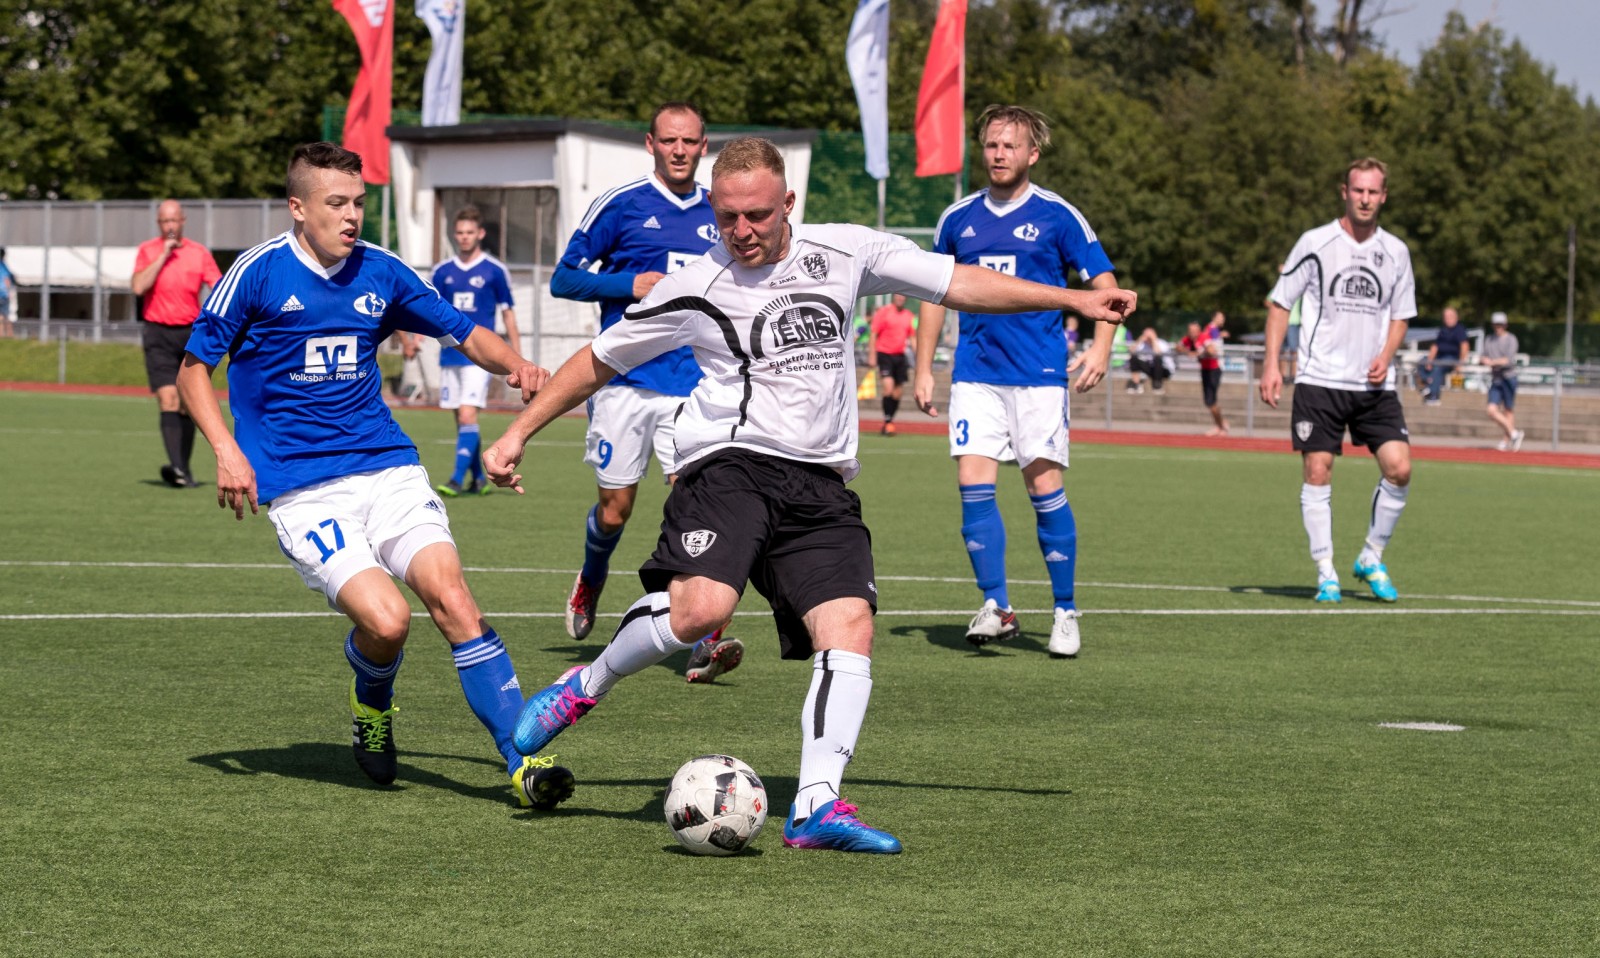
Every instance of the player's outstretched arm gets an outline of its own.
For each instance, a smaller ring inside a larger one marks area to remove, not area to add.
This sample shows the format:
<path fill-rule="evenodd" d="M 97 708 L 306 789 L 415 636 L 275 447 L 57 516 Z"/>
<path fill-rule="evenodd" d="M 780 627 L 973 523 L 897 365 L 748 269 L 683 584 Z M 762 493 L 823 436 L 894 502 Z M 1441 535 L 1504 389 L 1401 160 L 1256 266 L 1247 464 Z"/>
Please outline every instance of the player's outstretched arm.
<path fill-rule="evenodd" d="M 546 370 L 526 360 L 499 335 L 484 327 L 475 327 L 467 341 L 460 344 L 461 351 L 478 366 L 494 373 L 507 375 L 508 385 L 521 389 L 523 402 L 528 403 L 536 392 L 543 388 L 551 374 Z"/>
<path fill-rule="evenodd" d="M 934 378 L 932 369 L 933 357 L 945 323 L 946 309 L 939 305 L 923 302 L 919 310 L 919 322 L 916 335 L 915 368 L 913 397 L 918 408 L 927 415 L 937 416 L 938 412 L 932 403 L 934 388 Z"/>
<path fill-rule="evenodd" d="M 957 264 L 943 301 L 943 306 L 971 312 L 1010 313 L 1050 310 L 1071 311 L 1088 320 L 1119 324 L 1136 310 L 1137 293 L 1113 287 L 1082 290 L 1061 288 L 1031 282 L 981 267 Z"/>
<path fill-rule="evenodd" d="M 187 353 L 177 376 L 177 387 L 191 418 L 213 448 L 217 461 L 217 500 L 220 508 L 233 508 L 237 519 L 242 520 L 246 502 L 253 514 L 258 514 L 257 485 L 253 468 L 225 424 L 211 379 L 214 367 Z"/>
<path fill-rule="evenodd" d="M 616 375 L 616 371 L 595 358 L 591 345 L 587 345 L 560 367 L 502 435 L 482 454 L 485 472 L 496 485 L 511 488 L 522 495 L 521 474 L 514 472 L 522 459 L 528 441 L 553 420 L 585 401 Z"/>
<path fill-rule="evenodd" d="M 1274 409 L 1278 406 L 1282 393 L 1282 376 L 1279 366 L 1279 356 L 1288 328 L 1289 310 L 1269 300 L 1265 332 L 1265 350 L 1259 388 L 1261 399 Z"/>

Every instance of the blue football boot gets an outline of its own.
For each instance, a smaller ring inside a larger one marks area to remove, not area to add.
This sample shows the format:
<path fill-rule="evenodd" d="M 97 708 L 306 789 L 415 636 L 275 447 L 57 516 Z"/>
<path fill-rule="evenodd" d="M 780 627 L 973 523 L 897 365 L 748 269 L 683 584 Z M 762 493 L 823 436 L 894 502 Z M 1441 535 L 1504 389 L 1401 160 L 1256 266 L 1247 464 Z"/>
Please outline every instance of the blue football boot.
<path fill-rule="evenodd" d="M 1374 565 L 1363 565 L 1358 558 L 1352 570 L 1354 577 L 1368 585 L 1374 597 L 1385 602 L 1394 602 L 1398 600 L 1398 593 L 1387 572 L 1385 565 L 1380 562 Z"/>
<path fill-rule="evenodd" d="M 1334 579 L 1320 581 L 1314 600 L 1318 603 L 1329 604 L 1336 604 L 1342 602 L 1342 592 L 1338 580 Z"/>
<path fill-rule="evenodd" d="M 583 666 L 575 666 L 562 674 L 556 681 L 528 699 L 518 717 L 514 735 L 514 743 L 517 751 L 524 755 L 539 755 L 562 730 L 573 724 L 595 706 L 597 699 L 585 696 L 580 679 Z"/>
<path fill-rule="evenodd" d="M 792 848 L 887 854 L 899 853 L 902 849 L 900 841 L 887 832 L 870 827 L 855 816 L 858 807 L 841 800 L 834 801 L 825 811 L 819 808 L 798 824 L 793 822 L 795 807 L 791 806 L 790 819 L 785 825 L 783 833 L 784 844 Z"/>

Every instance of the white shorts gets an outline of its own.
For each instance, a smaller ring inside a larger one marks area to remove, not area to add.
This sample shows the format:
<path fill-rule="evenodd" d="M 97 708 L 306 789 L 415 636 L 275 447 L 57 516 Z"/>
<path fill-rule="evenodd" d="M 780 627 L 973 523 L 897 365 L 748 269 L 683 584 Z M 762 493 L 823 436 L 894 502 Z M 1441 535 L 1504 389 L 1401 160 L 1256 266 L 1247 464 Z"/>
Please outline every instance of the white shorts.
<path fill-rule="evenodd" d="M 1041 459 L 1053 461 L 1064 467 L 1068 465 L 1069 409 L 1068 388 L 1063 386 L 1015 386 L 993 385 L 963 381 L 952 384 L 948 408 L 951 457 L 975 455 L 1001 461 L 1015 461 L 1024 468 Z"/>
<path fill-rule="evenodd" d="M 618 489 L 636 485 L 646 474 L 652 446 L 665 478 L 671 475 L 676 459 L 674 420 L 685 398 L 628 386 L 606 386 L 588 400 L 589 423 L 584 461 L 594 468 L 598 487 Z"/>
<path fill-rule="evenodd" d="M 444 409 L 455 409 L 465 405 L 481 409 L 485 407 L 492 376 L 490 372 L 475 365 L 441 365 L 440 370 L 439 406 Z"/>
<path fill-rule="evenodd" d="M 352 475 L 298 489 L 277 497 L 270 506 L 269 517 L 277 531 L 280 547 L 310 590 L 323 592 L 332 608 L 339 610 L 336 599 L 341 588 L 354 576 L 370 568 L 380 568 L 402 581 L 414 556 L 425 546 L 440 542 L 454 544 L 445 510 L 423 467 L 412 464 Z"/>

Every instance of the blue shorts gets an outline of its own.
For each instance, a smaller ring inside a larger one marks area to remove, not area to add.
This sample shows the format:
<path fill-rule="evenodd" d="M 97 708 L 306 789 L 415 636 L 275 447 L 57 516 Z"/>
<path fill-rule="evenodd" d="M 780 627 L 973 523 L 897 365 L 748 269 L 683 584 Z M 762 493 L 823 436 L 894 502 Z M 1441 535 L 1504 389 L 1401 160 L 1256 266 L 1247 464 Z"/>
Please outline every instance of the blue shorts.
<path fill-rule="evenodd" d="M 1517 382 L 1515 376 L 1510 378 L 1493 380 L 1489 386 L 1487 401 L 1489 405 L 1497 405 L 1509 411 L 1514 409 L 1514 405 Z"/>
<path fill-rule="evenodd" d="M 1284 346 L 1284 353 L 1297 353 L 1299 348 L 1300 338 L 1300 324 L 1294 324 L 1287 327 L 1287 331 Z"/>

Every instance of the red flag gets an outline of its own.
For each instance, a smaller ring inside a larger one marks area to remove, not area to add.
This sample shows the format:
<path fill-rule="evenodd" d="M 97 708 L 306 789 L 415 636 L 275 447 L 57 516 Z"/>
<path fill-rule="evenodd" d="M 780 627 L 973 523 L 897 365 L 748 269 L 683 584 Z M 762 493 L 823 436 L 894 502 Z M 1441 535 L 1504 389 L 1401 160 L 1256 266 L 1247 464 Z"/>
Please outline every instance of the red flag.
<path fill-rule="evenodd" d="M 939 9 L 919 89 L 915 121 L 917 152 L 916 176 L 958 173 L 962 170 L 964 138 L 964 30 L 967 7 L 966 0 L 943 0 Z"/>
<path fill-rule="evenodd" d="M 343 133 L 343 147 L 361 155 L 363 160 L 363 179 L 367 184 L 381 185 L 389 182 L 389 139 L 385 132 L 391 120 L 393 40 L 393 0 L 333 0 L 333 7 L 346 18 L 355 34 L 360 49 L 362 65 L 350 97 Z"/>

